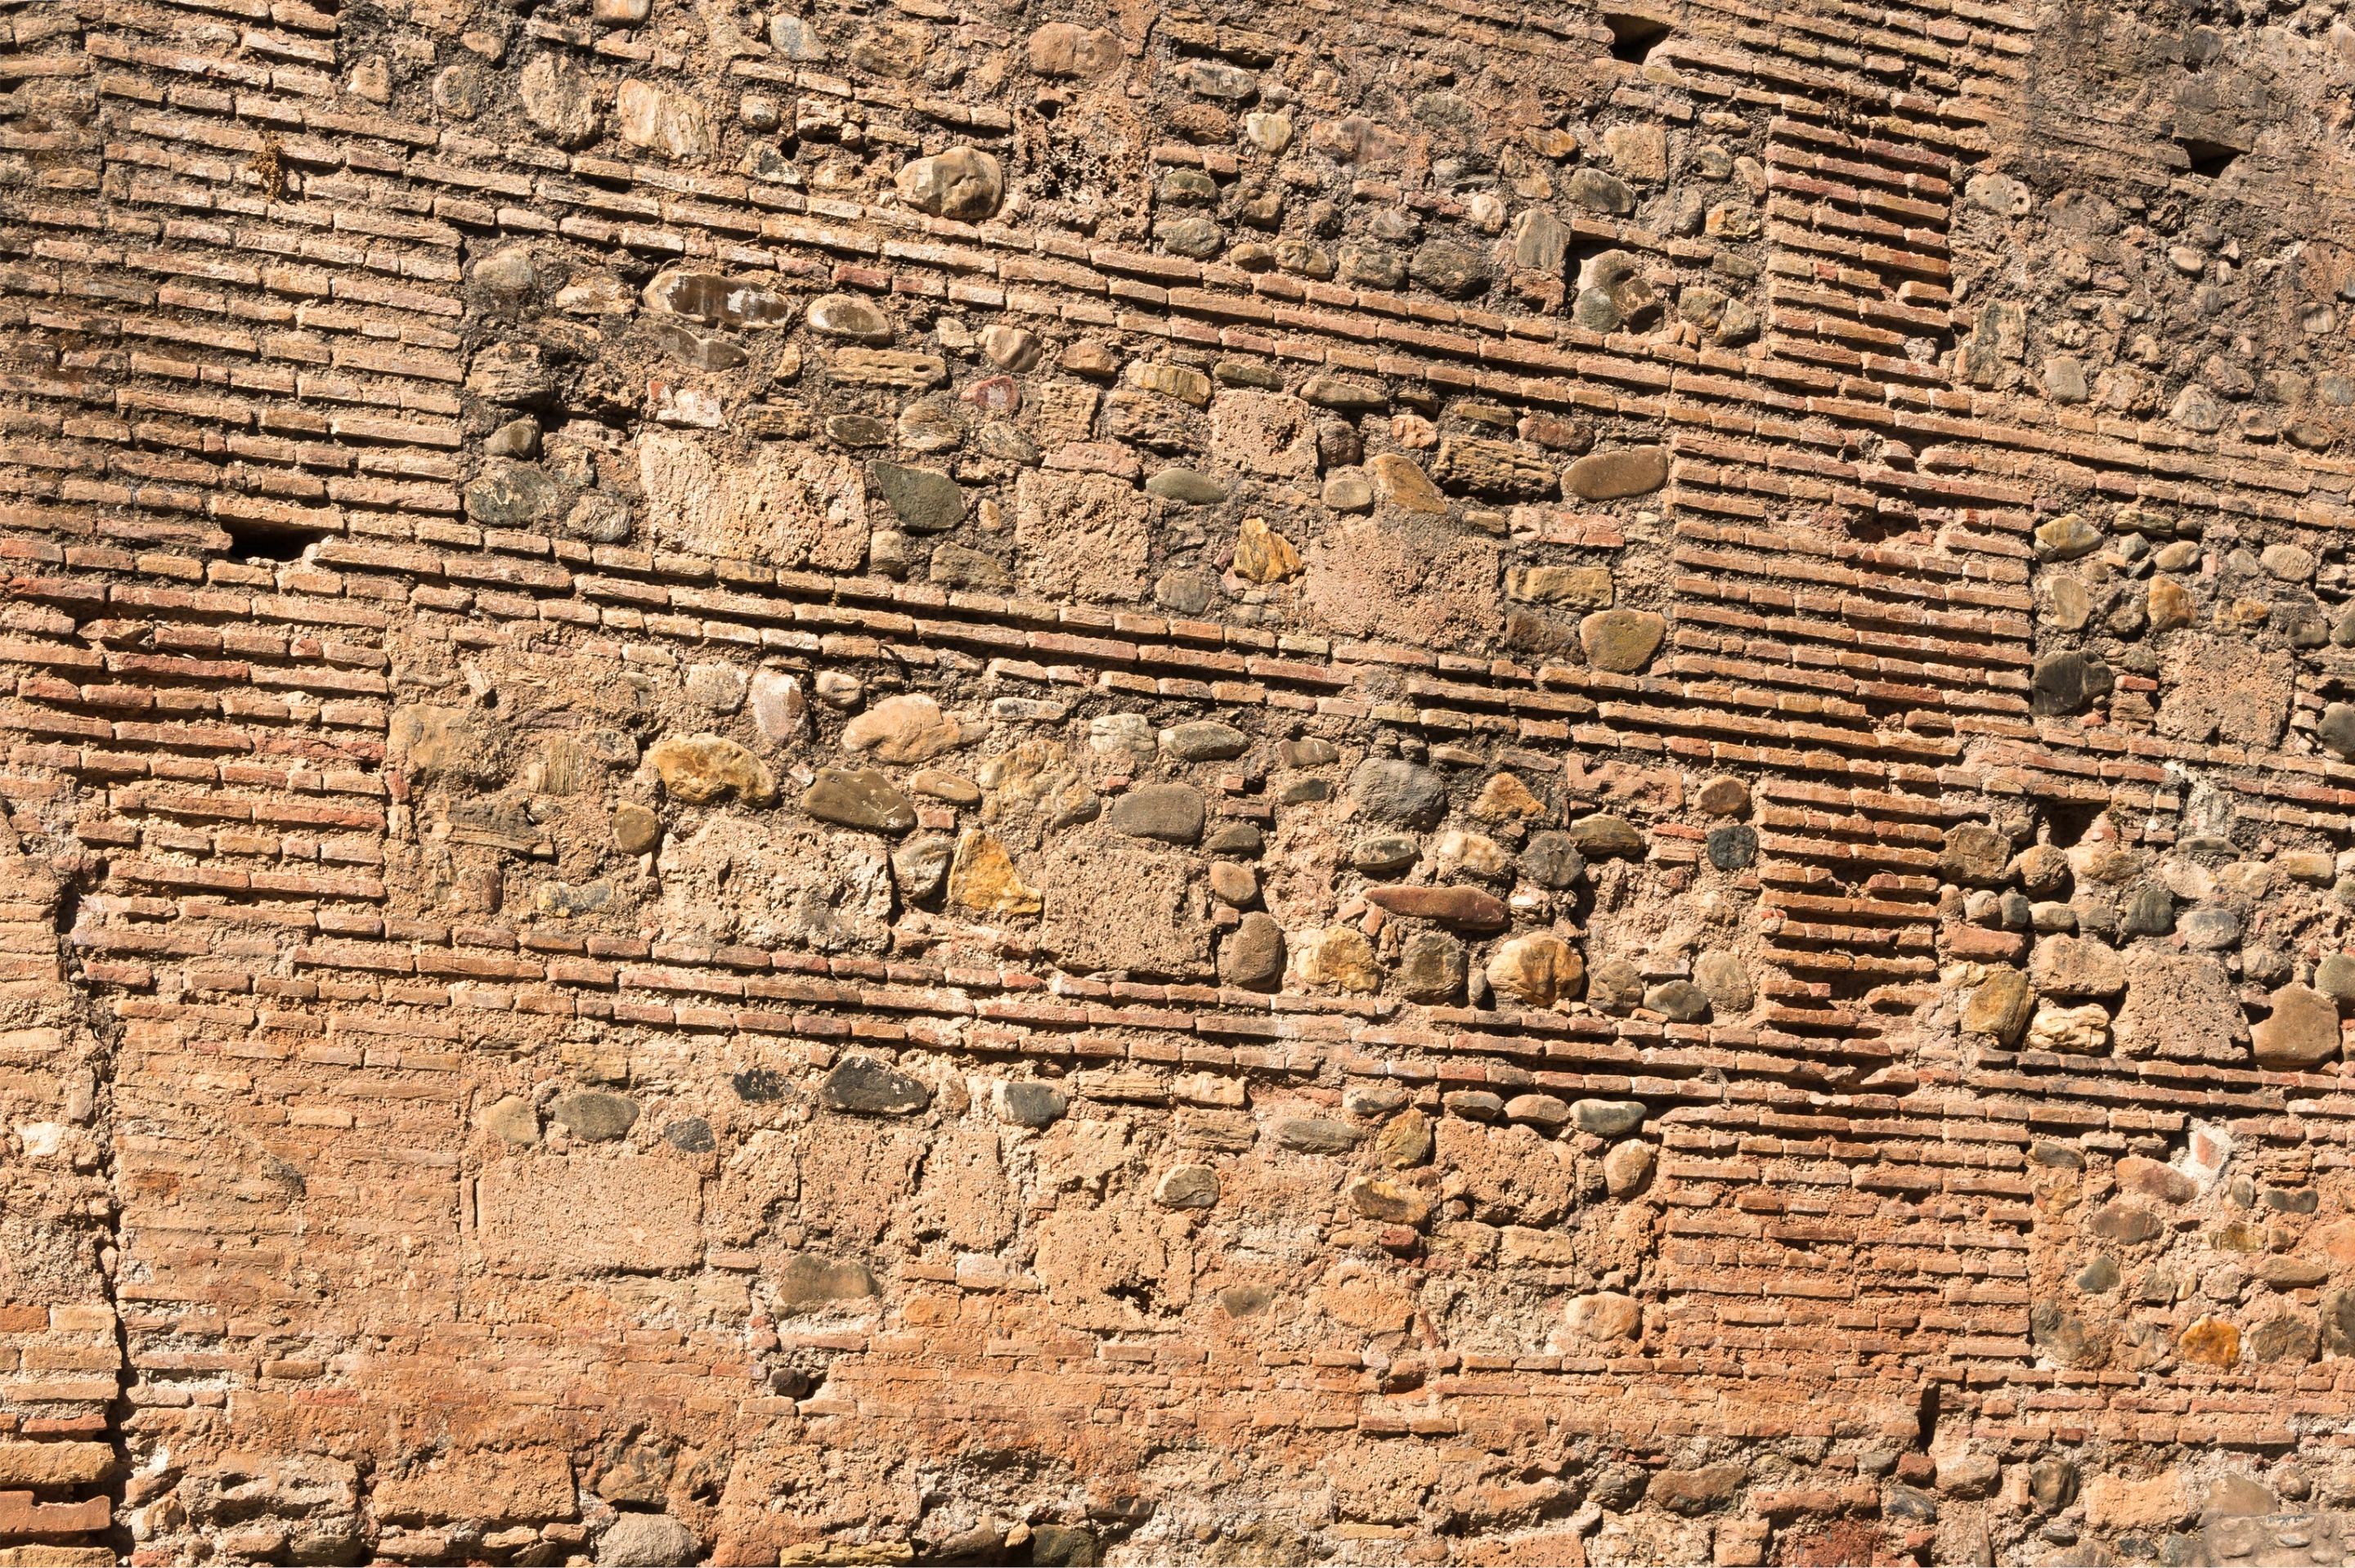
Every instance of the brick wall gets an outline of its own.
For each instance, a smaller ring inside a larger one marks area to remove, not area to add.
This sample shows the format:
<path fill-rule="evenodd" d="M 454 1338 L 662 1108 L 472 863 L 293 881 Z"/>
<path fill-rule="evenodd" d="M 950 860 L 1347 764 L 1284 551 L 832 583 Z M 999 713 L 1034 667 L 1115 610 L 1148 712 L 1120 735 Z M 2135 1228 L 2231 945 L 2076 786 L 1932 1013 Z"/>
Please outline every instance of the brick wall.
<path fill-rule="evenodd" d="M 2 16 L 0 667 L 0 1562 L 2254 1563 L 2339 1551 L 2355 1305 L 2339 1015 L 2355 999 L 2355 714 L 2348 461 L 2346 33 L 2323 9 L 2166 16 L 1970 4 L 1178 7 L 583 0 L 60 0 Z"/>

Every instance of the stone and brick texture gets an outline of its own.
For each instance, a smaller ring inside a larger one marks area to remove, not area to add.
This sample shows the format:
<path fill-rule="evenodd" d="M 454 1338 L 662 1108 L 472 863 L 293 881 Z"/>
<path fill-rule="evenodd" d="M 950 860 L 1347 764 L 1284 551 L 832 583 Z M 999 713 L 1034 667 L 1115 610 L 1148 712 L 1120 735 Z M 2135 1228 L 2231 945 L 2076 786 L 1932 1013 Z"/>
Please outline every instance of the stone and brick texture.
<path fill-rule="evenodd" d="M 0 1563 L 2337 1563 L 2355 1530 L 2355 1098 L 2339 1086 L 2355 955 L 2355 576 L 2350 576 L 2355 30 L 2331 6 L 1694 1 L 1139 5 L 1058 0 L 19 0 L 0 26 Z"/>

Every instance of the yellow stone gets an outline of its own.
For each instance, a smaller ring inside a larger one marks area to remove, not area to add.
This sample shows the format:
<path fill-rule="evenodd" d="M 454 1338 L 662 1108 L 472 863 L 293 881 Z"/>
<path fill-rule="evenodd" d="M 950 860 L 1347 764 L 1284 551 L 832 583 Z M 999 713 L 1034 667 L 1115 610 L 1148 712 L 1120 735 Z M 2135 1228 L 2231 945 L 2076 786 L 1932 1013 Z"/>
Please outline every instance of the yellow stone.
<path fill-rule="evenodd" d="M 1233 564 L 1238 575 L 1253 583 L 1271 584 L 1284 580 L 1300 572 L 1303 561 L 1297 549 L 1284 538 L 1270 530 L 1263 519 L 1253 517 L 1243 520 L 1237 538 Z"/>
<path fill-rule="evenodd" d="M 2192 625 L 2196 618 L 2196 599 L 2191 592 L 2172 579 L 2161 577 L 2153 581 L 2149 588 L 2147 604 L 2150 630 L 2161 632 Z"/>
<path fill-rule="evenodd" d="M 1548 808 L 1513 774 L 1505 771 L 1492 778 L 1472 808 L 1472 814 L 1482 821 L 1501 821 L 1514 818 L 1533 819 L 1544 816 Z"/>
<path fill-rule="evenodd" d="M 1558 998 L 1574 998 L 1580 994 L 1584 980 L 1584 965 L 1579 954 L 1561 939 L 1550 934 L 1539 933 L 1516 938 L 1501 947 L 1487 964 L 1486 976 L 1491 986 L 1501 995 L 1533 1006 L 1548 1007 Z"/>
<path fill-rule="evenodd" d="M 2216 1318 L 2202 1318 L 2187 1328 L 2179 1342 L 2179 1351 L 2184 1360 L 2216 1368 L 2229 1368 L 2236 1364 L 2240 1357 L 2241 1337 L 2239 1330 L 2230 1322 Z"/>
<path fill-rule="evenodd" d="M 950 902 L 993 918 L 1039 915 L 1043 906 L 1040 895 L 1022 882 L 1002 843 L 992 835 L 979 830 L 968 830 L 961 835 L 953 858 L 947 886 Z"/>
<path fill-rule="evenodd" d="M 1299 979 L 1308 985 L 1328 985 L 1344 991 L 1369 993 L 1379 989 L 1380 974 L 1371 946 L 1362 933 L 1348 926 L 1335 926 L 1305 938 L 1294 945 L 1295 967 Z"/>
<path fill-rule="evenodd" d="M 1404 511 L 1435 514 L 1445 514 L 1445 499 L 1422 468 L 1402 454 L 1390 453 L 1377 456 L 1367 461 L 1364 467 L 1380 497 Z"/>

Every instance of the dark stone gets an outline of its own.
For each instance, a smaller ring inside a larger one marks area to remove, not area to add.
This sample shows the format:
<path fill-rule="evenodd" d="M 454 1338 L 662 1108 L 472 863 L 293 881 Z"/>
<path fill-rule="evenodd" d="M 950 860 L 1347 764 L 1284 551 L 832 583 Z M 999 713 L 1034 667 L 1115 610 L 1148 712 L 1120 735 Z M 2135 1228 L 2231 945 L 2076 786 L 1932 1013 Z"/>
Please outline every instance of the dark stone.
<path fill-rule="evenodd" d="M 783 1097 L 789 1091 L 790 1086 L 786 1079 L 771 1068 L 758 1067 L 733 1074 L 730 1085 L 740 1100 L 753 1104 L 773 1103 Z"/>
<path fill-rule="evenodd" d="M 2355 705 L 2334 703 L 2327 706 L 2317 725 L 2316 736 L 2327 748 L 2343 758 L 2355 758 Z"/>
<path fill-rule="evenodd" d="M 2250 1332 L 2248 1343 L 2253 1357 L 2261 1363 L 2286 1362 L 2298 1365 L 2314 1360 L 2318 1346 L 2318 1330 L 2314 1321 L 2294 1313 L 2280 1314 L 2259 1324 Z"/>
<path fill-rule="evenodd" d="M 1550 830 L 1532 834 L 1518 857 L 1520 873 L 1540 886 L 1558 890 L 1571 887 L 1584 877 L 1586 870 L 1585 859 L 1566 834 Z"/>
<path fill-rule="evenodd" d="M 1192 217 L 1156 224 L 1154 234 L 1170 252 L 1196 260 L 1204 260 L 1216 255 L 1225 245 L 1225 236 L 1219 227 L 1208 218 Z"/>
<path fill-rule="evenodd" d="M 2296 1214 L 2312 1214 L 2318 1209 L 2318 1192 L 2311 1187 L 2290 1190 L 2266 1188 L 2260 1192 L 2260 1201 L 2267 1207 L 2282 1213 Z"/>
<path fill-rule="evenodd" d="M 2066 1459 L 2046 1459 L 2034 1464 L 2030 1470 L 2029 1486 L 2030 1497 L 2040 1510 L 2047 1513 L 2058 1513 L 2065 1510 L 2077 1499 L 2080 1478 L 2076 1466 Z"/>
<path fill-rule="evenodd" d="M 922 1110 L 929 1105 L 932 1091 L 919 1080 L 900 1073 L 870 1056 L 856 1055 L 845 1059 L 826 1078 L 820 1091 L 824 1103 L 832 1109 L 872 1114 L 906 1115 Z"/>
<path fill-rule="evenodd" d="M 1264 1309 L 1273 1298 L 1273 1293 L 1263 1286 L 1238 1285 L 1225 1287 L 1218 1292 L 1218 1299 L 1220 1307 L 1230 1318 L 1238 1319 L 1252 1316 Z"/>
<path fill-rule="evenodd" d="M 1432 239 L 1420 246 L 1410 260 L 1409 274 L 1413 283 L 1448 299 L 1466 299 L 1486 291 L 1493 277 L 1488 264 L 1477 251 L 1446 240 Z"/>
<path fill-rule="evenodd" d="M 2041 715 L 2066 715 L 2078 714 L 2112 691 L 2115 678 L 2106 663 L 2073 650 L 2038 662 L 2031 675 L 2031 712 Z"/>
<path fill-rule="evenodd" d="M 875 460 L 868 464 L 868 482 L 880 493 L 904 528 L 916 533 L 937 533 L 955 526 L 967 515 L 964 491 L 947 475 Z"/>
<path fill-rule="evenodd" d="M 826 419 L 825 429 L 827 437 L 841 445 L 859 449 L 890 447 L 895 440 L 891 427 L 883 420 L 862 415 L 836 415 Z"/>
<path fill-rule="evenodd" d="M 1201 837 L 1207 810 L 1201 791 L 1184 784 L 1150 785 L 1126 792 L 1114 799 L 1106 820 L 1114 830 L 1132 837 L 1147 838 L 1176 844 L 1192 844 Z"/>
<path fill-rule="evenodd" d="M 2039 1164 L 2056 1169 L 2082 1170 L 2085 1167 L 2083 1154 L 2075 1149 L 2051 1139 L 2039 1139 L 2032 1142 L 2029 1153 L 2030 1159 Z"/>
<path fill-rule="evenodd" d="M 1100 1543 L 1094 1532 L 1082 1526 L 1039 1525 L 1033 1528 L 1030 1548 L 1031 1563 L 1060 1568 L 1095 1568 L 1101 1561 Z"/>
<path fill-rule="evenodd" d="M 1064 1116 L 1068 1103 L 1066 1094 L 1050 1085 L 1028 1080 L 1008 1080 L 997 1086 L 996 1098 L 1001 1118 L 1013 1125 L 1040 1129 L 1050 1125 Z"/>
<path fill-rule="evenodd" d="M 1618 1461 L 1604 1467 L 1595 1473 L 1588 1490 L 1589 1499 L 1604 1508 L 1615 1512 L 1626 1512 L 1642 1499 L 1651 1480 L 1650 1472 L 1641 1467 Z"/>
<path fill-rule="evenodd" d="M 1360 764 L 1351 777 L 1348 791 L 1359 808 L 1359 815 L 1366 821 L 1427 828 L 1435 824 L 1445 812 L 1448 796 L 1444 780 L 1432 769 L 1391 758 L 1369 758 Z"/>
<path fill-rule="evenodd" d="M 1721 871 L 1733 872 L 1747 869 L 1755 862 L 1758 846 L 1758 836 L 1754 829 L 1745 824 L 1736 823 L 1710 830 L 1706 841 L 1706 849 L 1711 864 Z"/>
<path fill-rule="evenodd" d="M 2139 888 L 2129 901 L 2121 916 L 2121 929 L 2126 935 L 2162 937 L 2171 934 L 2175 927 L 2174 899 L 2171 891 L 2163 885 L 2152 884 Z"/>
<path fill-rule="evenodd" d="M 674 1147 L 687 1152 L 705 1152 L 715 1149 L 715 1141 L 709 1122 L 699 1118 L 688 1118 L 668 1122 L 663 1128 L 664 1139 Z"/>
<path fill-rule="evenodd" d="M 1925 1523 L 1935 1522 L 1939 1516 L 1938 1503 L 1931 1493 L 1901 1482 L 1891 1482 L 1884 1489 L 1882 1510 L 1885 1516 L 1896 1520 Z"/>

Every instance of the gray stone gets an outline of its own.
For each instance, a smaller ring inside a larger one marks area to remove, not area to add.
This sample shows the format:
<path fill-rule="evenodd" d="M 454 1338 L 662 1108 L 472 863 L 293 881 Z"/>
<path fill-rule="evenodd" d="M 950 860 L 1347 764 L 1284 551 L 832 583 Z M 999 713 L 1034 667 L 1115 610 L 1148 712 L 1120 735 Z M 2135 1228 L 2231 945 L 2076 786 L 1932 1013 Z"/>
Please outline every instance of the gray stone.
<path fill-rule="evenodd" d="M 820 820 L 866 831 L 892 833 L 906 832 L 916 821 L 913 805 L 894 788 L 887 777 L 875 769 L 817 768 L 814 783 L 801 797 L 801 810 Z"/>
<path fill-rule="evenodd" d="M 1225 236 L 1217 224 L 1205 217 L 1190 217 L 1156 224 L 1154 236 L 1172 253 L 1196 260 L 1206 260 L 1218 254 L 1225 246 Z"/>
<path fill-rule="evenodd" d="M 2203 951 L 2218 951 L 2231 947 L 2241 938 L 2242 921 L 2231 909 L 2207 906 L 2194 909 L 2175 920 L 2176 929 L 2190 948 Z"/>
<path fill-rule="evenodd" d="M 1596 1010 L 1614 1013 L 1625 1013 L 1640 1005 L 1646 986 L 1640 972 L 1633 963 L 1624 959 L 1610 959 L 1595 964 L 1588 974 L 1586 981 L 1586 999 Z"/>
<path fill-rule="evenodd" d="M 1505 1119 L 1550 1130 L 1559 1128 L 1571 1119 L 1571 1107 L 1556 1096 L 1540 1093 L 1518 1095 L 1506 1102 L 1504 1108 Z"/>
<path fill-rule="evenodd" d="M 587 1091 L 559 1097 L 549 1107 L 550 1119 L 566 1128 L 573 1136 L 586 1142 L 612 1141 L 624 1137 L 641 1115 L 638 1105 L 628 1097 L 597 1091 Z"/>
<path fill-rule="evenodd" d="M 1428 1003 L 1443 1003 L 1454 1001 L 1462 991 L 1467 970 L 1467 958 L 1462 942 L 1445 933 L 1424 931 L 1411 937 L 1401 950 L 1396 976 L 1397 990 L 1409 1000 Z"/>
<path fill-rule="evenodd" d="M 1068 1103 L 1066 1094 L 1050 1085 L 1028 1080 L 999 1081 L 993 1088 L 993 1103 L 998 1118 L 1008 1124 L 1041 1129 L 1064 1117 Z"/>
<path fill-rule="evenodd" d="M 967 146 L 960 146 L 906 164 L 895 175 L 895 184 L 903 199 L 928 214 L 963 222 L 978 222 L 996 215 L 1004 196 L 1003 174 L 996 157 Z"/>
<path fill-rule="evenodd" d="M 966 501 L 962 488 L 946 474 L 906 467 L 878 460 L 867 463 L 868 482 L 880 494 L 902 526 L 917 534 L 939 533 L 954 527 L 966 517 Z"/>
<path fill-rule="evenodd" d="M 903 897 L 919 902 L 930 899 L 942 889 L 954 861 L 954 841 L 943 835 L 929 835 L 910 841 L 892 853 L 891 862 L 894 881 Z"/>
<path fill-rule="evenodd" d="M 1565 832 L 1572 845 L 1588 859 L 1620 858 L 1636 860 L 1643 858 L 1646 846 L 1643 832 L 1623 818 L 1610 813 L 1587 816 L 1570 825 Z"/>
<path fill-rule="evenodd" d="M 1421 847 L 1417 840 L 1402 834 L 1380 834 L 1358 841 L 1351 850 L 1351 863 L 1355 869 L 1369 874 L 1390 874 L 1414 864 L 1421 855 Z"/>
<path fill-rule="evenodd" d="M 1572 1105 L 1572 1118 L 1581 1130 L 1607 1139 L 1622 1138 L 1639 1129 L 1648 1113 L 1644 1102 L 1625 1100 L 1581 1099 Z"/>
<path fill-rule="evenodd" d="M 1435 825 L 1446 810 L 1447 793 L 1444 780 L 1433 770 L 1401 760 L 1387 758 L 1368 758 L 1352 773 L 1348 790 L 1360 818 L 1370 822 L 1393 823 L 1426 828 Z"/>
<path fill-rule="evenodd" d="M 1689 1023 L 1700 1022 L 1710 1014 L 1710 1000 L 1706 992 L 1689 981 L 1678 980 L 1654 986 L 1646 993 L 1643 1005 L 1648 1010 L 1661 1014 L 1672 1022 Z"/>
<path fill-rule="evenodd" d="M 1891 1482 L 1885 1487 L 1882 1499 L 1882 1512 L 1886 1517 L 1905 1521 L 1926 1523 L 1935 1522 L 1939 1516 L 1938 1503 L 1933 1494 L 1904 1483 Z"/>
<path fill-rule="evenodd" d="M 1249 100 L 1259 91 L 1259 79 L 1249 70 L 1220 61 L 1197 59 L 1187 61 L 1179 73 L 1186 88 L 1195 94 L 1224 101 L 1240 102 Z"/>
<path fill-rule="evenodd" d="M 1192 505 L 1212 505 L 1223 503 L 1228 497 L 1227 488 L 1208 476 L 1187 469 L 1173 468 L 1161 471 L 1146 482 L 1146 493 L 1164 499 Z"/>
<path fill-rule="evenodd" d="M 1567 493 L 1585 500 L 1618 499 L 1648 493 L 1664 486 L 1668 475 L 1668 455 L 1665 447 L 1648 446 L 1593 452 L 1573 461 L 1564 472 L 1562 482 Z"/>
<path fill-rule="evenodd" d="M 1443 1097 L 1444 1108 L 1450 1114 L 1464 1118 L 1483 1121 L 1494 1121 L 1502 1116 L 1504 1103 L 1502 1097 L 1487 1091 L 1466 1090 L 1450 1092 Z"/>
<path fill-rule="evenodd" d="M 2286 1070 L 2300 1070 L 2329 1060 L 2339 1053 L 2340 1027 L 2337 1006 L 2332 999 L 2306 986 L 2293 984 L 2277 989 L 2271 996 L 2272 1012 L 2250 1030 L 2253 1052 L 2260 1066 Z"/>
<path fill-rule="evenodd" d="M 1218 970 L 1220 982 L 1241 990 L 1272 991 L 1282 978 L 1286 957 L 1286 944 L 1282 926 L 1265 912 L 1255 911 L 1244 914 L 1234 929 L 1219 946 Z"/>
<path fill-rule="evenodd" d="M 567 493 L 560 484 L 538 468 L 519 462 L 493 461 L 464 492 L 467 517 L 487 527 L 532 529 L 556 517 L 562 506 Z"/>
<path fill-rule="evenodd" d="M 810 331 L 821 336 L 844 340 L 872 347 L 888 346 L 896 335 L 890 317 L 877 305 L 853 295 L 833 294 L 821 297 L 809 307 L 806 322 Z"/>
<path fill-rule="evenodd" d="M 699 1550 L 696 1535 L 687 1525 L 663 1513 L 619 1512 L 598 1542 L 595 1559 L 598 1568 L 672 1568 L 697 1561 Z"/>
<path fill-rule="evenodd" d="M 820 1097 L 828 1107 L 837 1110 L 869 1114 L 909 1115 L 924 1109 L 931 1102 L 932 1091 L 919 1080 L 900 1073 L 870 1056 L 854 1055 L 845 1059 L 830 1072 L 821 1086 Z"/>
<path fill-rule="evenodd" d="M 788 1310 L 823 1306 L 833 1301 L 864 1299 L 880 1295 L 879 1287 L 870 1272 L 861 1264 L 807 1252 L 792 1255 L 769 1280 L 774 1299 Z"/>
<path fill-rule="evenodd" d="M 1205 1210 L 1215 1206 L 1221 1192 L 1218 1172 L 1209 1165 L 1185 1164 L 1172 1168 L 1160 1178 L 1154 1190 L 1154 1201 L 1160 1206 L 1175 1210 Z"/>
<path fill-rule="evenodd" d="M 784 11 L 772 13 L 769 28 L 771 47 L 778 57 L 798 63 L 822 63 L 828 58 L 827 50 L 808 21 Z"/>
<path fill-rule="evenodd" d="M 2121 1283 L 2122 1276 L 2115 1259 L 2107 1253 L 2095 1255 L 2074 1277 L 2075 1287 L 2087 1294 L 2105 1294 L 2115 1288 Z"/>
<path fill-rule="evenodd" d="M 2343 953 L 2331 953 L 2322 959 L 2315 970 L 2314 988 L 2336 1001 L 2343 1003 L 2355 1001 L 2355 958 Z"/>
<path fill-rule="evenodd" d="M 1194 844 L 1201 836 L 1207 809 L 1200 790 L 1184 784 L 1160 784 L 1130 790 L 1115 798 L 1106 819 L 1113 830 L 1133 837 L 1148 838 L 1177 844 Z"/>
<path fill-rule="evenodd" d="M 1251 737 L 1240 730 L 1215 721 L 1205 720 L 1184 723 L 1162 733 L 1161 747 L 1173 757 L 1187 762 L 1231 758 L 1241 756 L 1251 747 Z"/>
<path fill-rule="evenodd" d="M 1269 1130 L 1278 1146 L 1299 1152 L 1331 1155 L 1347 1154 L 1365 1138 L 1365 1130 L 1344 1122 L 1317 1118 L 1289 1118 L 1277 1120 Z"/>
<path fill-rule="evenodd" d="M 717 1146 L 709 1123 L 702 1118 L 686 1118 L 668 1122 L 664 1127 L 662 1135 L 666 1142 L 684 1152 L 695 1153 L 710 1151 Z"/>

